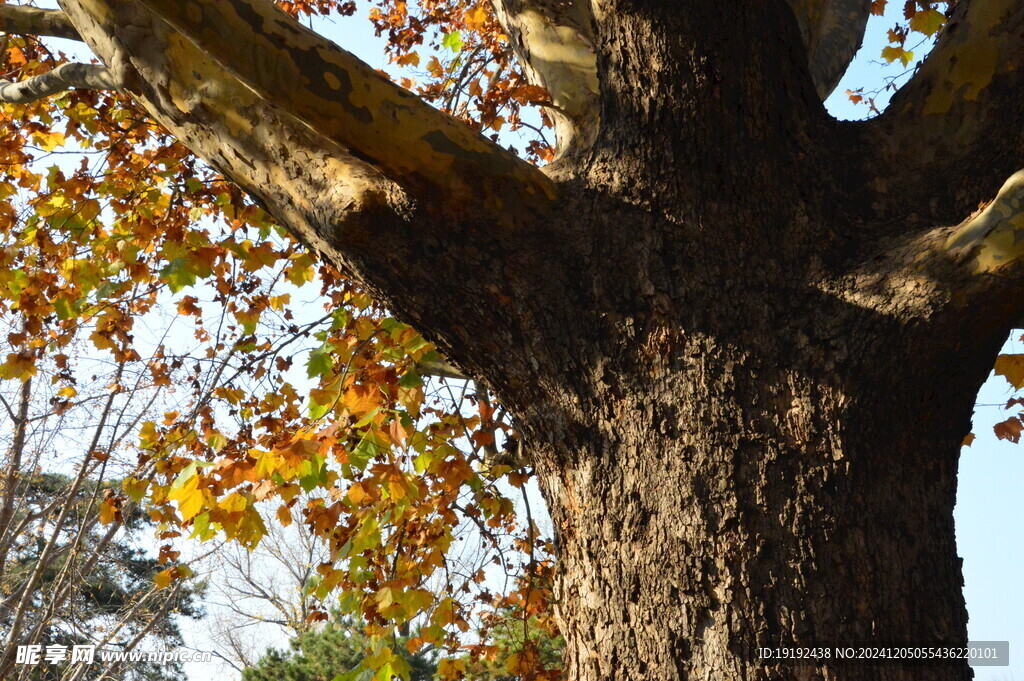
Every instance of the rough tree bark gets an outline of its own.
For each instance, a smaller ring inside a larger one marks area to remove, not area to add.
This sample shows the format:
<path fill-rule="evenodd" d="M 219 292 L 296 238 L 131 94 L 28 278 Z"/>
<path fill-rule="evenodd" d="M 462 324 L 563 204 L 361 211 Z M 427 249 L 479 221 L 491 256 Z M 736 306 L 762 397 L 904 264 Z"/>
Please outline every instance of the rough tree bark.
<path fill-rule="evenodd" d="M 292 232 L 364 282 L 471 374 L 486 379 L 519 420 L 556 526 L 560 567 L 558 611 L 567 640 L 570 680 L 969 679 L 967 664 L 797 667 L 761 664 L 755 646 L 824 643 L 963 644 L 967 624 L 952 519 L 960 442 L 968 432 L 973 399 L 1019 309 L 1021 205 L 1024 179 L 1014 175 L 985 213 L 969 218 L 1023 164 L 1024 7 L 1015 0 L 963 0 L 925 65 L 882 117 L 865 123 L 832 121 L 821 104 L 858 47 L 869 3 L 858 0 L 705 0 L 669 5 L 641 0 L 499 0 L 496 9 L 530 75 L 551 90 L 560 136 L 558 160 L 539 172 L 389 84 L 347 53 L 274 11 L 268 0 L 61 0 L 68 19 L 126 89 L 185 143 L 262 201 Z"/>

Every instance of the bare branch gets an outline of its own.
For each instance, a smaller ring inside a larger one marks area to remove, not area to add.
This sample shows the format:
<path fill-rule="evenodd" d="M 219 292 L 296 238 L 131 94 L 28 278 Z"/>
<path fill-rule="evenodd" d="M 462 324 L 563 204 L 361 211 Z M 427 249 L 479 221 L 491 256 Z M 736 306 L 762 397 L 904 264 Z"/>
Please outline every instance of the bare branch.
<path fill-rule="evenodd" d="M 0 80 L 0 101 L 15 104 L 25 104 L 74 88 L 112 90 L 119 90 L 120 87 L 112 73 L 105 67 L 99 65 L 75 63 L 67 63 L 56 67 L 50 71 L 18 82 Z"/>
<path fill-rule="evenodd" d="M 3 485 L 0 489 L 3 498 L 0 502 L 0 576 L 4 574 L 8 550 L 15 540 L 17 535 L 7 535 L 14 511 L 17 480 L 21 470 L 28 414 L 32 393 L 32 386 L 31 377 L 23 382 L 20 392 L 17 416 L 13 417 L 14 437 L 9 455 L 8 467 Z"/>
<path fill-rule="evenodd" d="M 0 32 L 43 37 L 55 37 L 81 41 L 81 37 L 64 12 L 60 10 L 50 10 L 20 5 L 0 4 Z"/>

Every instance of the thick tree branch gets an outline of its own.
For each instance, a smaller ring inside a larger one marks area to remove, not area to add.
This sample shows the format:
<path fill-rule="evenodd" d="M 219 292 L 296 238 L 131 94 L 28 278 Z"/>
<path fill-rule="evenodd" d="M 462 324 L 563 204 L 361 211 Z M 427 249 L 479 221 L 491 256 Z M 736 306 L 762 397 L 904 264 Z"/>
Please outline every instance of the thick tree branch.
<path fill-rule="evenodd" d="M 968 262 L 972 272 L 977 274 L 994 272 L 1019 262 L 1024 256 L 1024 169 L 1014 174 L 1006 181 L 994 200 L 977 214 L 970 217 L 958 226 L 945 244 L 946 250 L 962 261 Z"/>
<path fill-rule="evenodd" d="M 573 151 L 582 152 L 593 141 L 600 118 L 597 66 L 594 48 L 590 0 L 572 0 L 562 3 L 549 3 L 532 0 L 495 0 L 493 5 L 517 56 L 532 83 L 545 87 L 550 94 L 553 106 L 548 110 L 555 122 L 559 157 Z"/>
<path fill-rule="evenodd" d="M 354 226 L 366 219 L 384 229 L 394 214 L 391 203 L 403 201 L 398 191 L 373 168 L 327 142 L 265 102 L 181 36 L 132 3 L 97 2 L 85 4 L 68 0 L 62 4 L 91 48 L 106 62 L 147 110 L 187 146 L 262 201 L 281 223 L 291 226 L 301 238 L 320 250 L 325 246 L 324 236 L 310 224 L 313 215 Z"/>
<path fill-rule="evenodd" d="M 865 124 L 868 133 L 866 153 L 877 177 L 878 207 L 897 216 L 916 214 L 937 223 L 956 224 L 975 209 L 979 203 L 990 199 L 1003 182 L 1024 164 L 1024 100 L 1019 96 L 1024 83 L 1024 4 L 1016 0 L 962 0 L 935 47 L 911 82 L 898 92 L 883 115 Z"/>
<path fill-rule="evenodd" d="M 826 99 L 834 90 L 862 44 L 865 29 L 870 13 L 871 0 L 788 0 L 797 18 L 807 51 L 809 68 L 817 90 L 822 100 Z"/>
<path fill-rule="evenodd" d="M 502 165 L 507 153 L 468 155 L 442 135 L 420 130 L 438 151 L 432 158 L 445 166 L 413 170 L 414 149 L 401 161 L 404 113 L 356 84 L 385 86 L 389 98 L 397 88 L 351 79 L 339 69 L 327 73 L 345 84 L 336 102 L 324 102 L 324 107 L 355 106 L 344 116 L 356 126 L 352 131 L 335 129 L 336 134 L 379 138 L 366 143 L 389 154 L 388 162 L 405 163 L 411 189 L 406 189 L 377 170 L 377 160 L 350 153 L 306 121 L 298 121 L 285 95 L 274 94 L 289 110 L 275 106 L 139 3 L 114 0 L 59 0 L 93 51 L 123 79 L 125 89 L 180 141 L 258 199 L 282 225 L 352 275 L 396 312 L 423 331 L 460 365 L 473 372 L 488 355 L 523 344 L 523 329 L 501 331 L 502 342 L 481 347 L 479 329 L 484 322 L 493 326 L 494 309 L 501 309 L 510 327 L 530 322 L 519 310 L 530 289 L 508 282 L 527 272 L 551 282 L 566 277 L 566 267 L 552 251 L 568 241 L 552 224 L 538 220 L 538 206 L 522 188 L 535 180 L 543 187 L 532 195 L 546 202 L 548 178 L 517 160 L 513 166 Z M 252 49 L 243 31 L 222 24 L 217 30 L 241 41 L 240 70 L 294 68 L 316 59 L 300 48 L 274 43 L 275 52 Z M 458 203 L 452 190 L 459 182 L 482 193 Z M 525 168 L 526 182 L 507 176 L 503 184 L 496 179 L 511 168 L 513 174 Z M 527 376 L 528 368 L 510 361 L 509 375 Z M 527 263 L 538 259 L 548 264 L 532 269 Z M 450 120 L 432 109 L 430 115 L 443 122 Z M 273 11 L 273 21 L 291 21 Z M 309 100 L 299 108 L 309 114 Z M 362 124 L 359 110 L 370 116 Z M 399 141 L 385 139 L 393 132 Z"/>
<path fill-rule="evenodd" d="M 384 174 L 415 193 L 440 190 L 449 204 L 474 202 L 505 211 L 517 206 L 537 207 L 554 197 L 554 184 L 538 170 L 455 119 L 432 108 L 415 95 L 399 87 L 354 56 L 286 15 L 269 0 L 208 0 L 202 3 L 183 4 L 174 0 L 139 0 L 267 101 L 283 109 L 320 134 L 370 162 Z"/>
<path fill-rule="evenodd" d="M 551 3 L 540 0 L 494 0 L 494 7 L 516 53 L 531 81 L 546 88 L 550 94 L 553 106 L 549 111 L 555 121 L 559 156 L 576 151 L 585 151 L 593 140 L 600 122 L 600 86 L 594 49 L 593 22 L 591 0 L 572 0 L 561 3 Z M 799 23 L 807 53 L 808 67 L 818 93 L 823 101 L 831 94 L 860 48 L 870 11 L 871 0 L 787 0 Z"/>
<path fill-rule="evenodd" d="M 79 88 L 90 89 L 119 90 L 120 86 L 113 74 L 106 67 L 90 64 L 66 63 L 60 65 L 48 72 L 17 82 L 8 81 L 0 79 L 0 101 L 16 104 L 29 103 L 69 89 Z"/>
<path fill-rule="evenodd" d="M 43 37 L 55 37 L 81 41 L 81 37 L 64 12 L 57 10 L 50 10 L 20 5 L 0 4 L 0 32 Z"/>
<path fill-rule="evenodd" d="M 1024 308 L 1019 292 L 1024 279 L 1024 173 L 1023 169 L 1014 174 L 1005 182 L 993 201 L 957 225 L 925 226 L 880 238 L 838 277 L 822 288 L 852 304 L 890 318 L 915 319 L 924 324 L 953 319 L 971 332 L 957 341 L 959 348 L 970 347 L 970 343 L 979 338 L 1004 339 L 1007 332 L 1019 324 Z"/>

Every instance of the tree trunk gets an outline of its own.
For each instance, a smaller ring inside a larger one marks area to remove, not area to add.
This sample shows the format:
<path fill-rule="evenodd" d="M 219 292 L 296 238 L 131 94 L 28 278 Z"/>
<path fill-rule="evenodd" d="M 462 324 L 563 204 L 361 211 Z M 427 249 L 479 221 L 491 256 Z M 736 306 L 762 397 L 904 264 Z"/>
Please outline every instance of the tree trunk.
<path fill-rule="evenodd" d="M 965 644 L 967 618 L 952 523 L 959 442 L 970 429 L 969 416 L 983 363 L 949 373 L 933 367 L 956 366 L 965 358 L 927 356 L 898 333 L 866 339 L 854 328 L 845 328 L 826 346 L 819 340 L 765 337 L 757 344 L 704 333 L 646 348 L 645 390 L 623 395 L 612 384 L 606 388 L 607 418 L 541 473 L 557 534 L 562 569 L 558 600 L 562 625 L 569 634 L 568 678 L 579 680 L 785 679 L 946 680 L 971 678 L 965 661 L 928 666 L 888 665 L 765 666 L 754 649 L 782 645 Z"/>

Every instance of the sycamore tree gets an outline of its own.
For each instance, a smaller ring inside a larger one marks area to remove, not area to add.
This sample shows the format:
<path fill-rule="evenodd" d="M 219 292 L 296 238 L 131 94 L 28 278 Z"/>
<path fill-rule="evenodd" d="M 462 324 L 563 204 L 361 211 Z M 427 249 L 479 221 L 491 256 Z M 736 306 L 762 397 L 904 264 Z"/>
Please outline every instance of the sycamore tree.
<path fill-rule="evenodd" d="M 198 214 L 278 224 L 318 256 L 322 272 L 341 272 L 403 321 L 356 322 L 345 306 L 360 294 L 340 286 L 309 373 L 320 381 L 303 413 L 293 389 L 258 398 L 225 390 L 217 396 L 241 425 L 224 433 L 212 407 L 190 421 L 143 427 L 142 444 L 168 482 L 146 486 L 160 521 L 256 542 L 263 521 L 252 502 L 281 499 L 285 523 L 300 488 L 330 491 L 301 518 L 330 539 L 334 561 L 320 566 L 324 594 L 336 588 L 379 638 L 423 616 L 422 645 L 459 645 L 458 631 L 469 627 L 454 590 L 437 603 L 422 582 L 442 569 L 458 507 L 483 524 L 506 527 L 507 500 L 492 492 L 495 477 L 535 472 L 554 522 L 555 584 L 531 524 L 519 542 L 533 558 L 515 602 L 490 601 L 498 610 L 519 604 L 526 622 L 552 603 L 566 641 L 564 674 L 570 679 L 799 679 L 814 675 L 812 668 L 762 663 L 755 646 L 851 642 L 964 643 L 967 623 L 952 522 L 960 444 L 968 434 L 974 396 L 1020 312 L 1022 158 L 1021 116 L 1024 7 L 1014 0 L 908 1 L 885 58 L 907 64 L 910 33 L 937 36 L 935 47 L 881 115 L 861 122 L 836 122 L 822 105 L 857 50 L 869 13 L 882 11 L 886 0 L 702 0 L 668 5 L 634 0 L 381 1 L 370 14 L 396 62 L 425 69 L 419 82 L 393 82 L 289 15 L 355 11 L 355 3 L 253 0 L 61 0 L 58 13 L 4 5 L 4 31 L 21 36 L 8 45 L 9 76 L 0 93 L 13 108 L 4 150 L 12 176 L 6 192 L 43 190 L 35 223 L 4 213 L 36 260 L 89 242 L 79 266 L 95 276 L 85 288 L 68 271 L 26 282 L 23 251 L 5 249 L 5 284 L 30 320 L 72 320 L 129 282 L 164 280 L 176 290 L 211 276 L 242 329 L 275 305 L 224 273 L 286 260 L 295 280 L 314 265 L 302 251 L 262 247 L 272 228 L 219 240 L 186 225 Z M 412 324 L 461 370 L 485 384 L 514 418 L 518 468 L 486 467 L 452 451 L 461 428 L 482 448 L 495 447 L 492 403 L 483 396 L 470 423 L 451 413 L 423 426 L 417 363 L 437 360 L 405 322 Z M 128 172 L 107 183 L 32 174 L 33 146 L 53 151 L 69 135 L 98 147 Z M 827 679 L 968 679 L 965 660 L 933 665 L 850 666 L 826 661 L 816 673 Z M 59 343 L 67 329 L 38 344 L 29 332 L 1 369 L 16 381 Z M 492 140 L 497 128 L 530 126 L 519 106 L 541 106 L 540 135 L 518 156 Z M 126 354 L 132 315 L 111 304 L 100 313 L 98 345 Z M 82 39 L 103 64 L 62 64 L 35 35 Z M 370 663 L 380 679 L 407 672 L 394 651 L 379 645 Z M 214 346 L 212 358 L 250 354 L 261 345 L 248 338 Z M 537 652 L 524 647 L 508 671 L 527 675 Z M 999 366 L 1016 386 L 1024 382 L 1019 356 Z M 456 658 L 439 662 L 439 674 L 458 677 L 467 665 Z M 149 188 L 132 185 L 153 163 L 162 168 Z M 98 193 L 108 199 L 116 220 L 91 203 Z M 443 60 L 431 54 L 431 43 L 459 53 Z M 552 147 L 541 136 L 549 123 L 557 135 Z"/>

